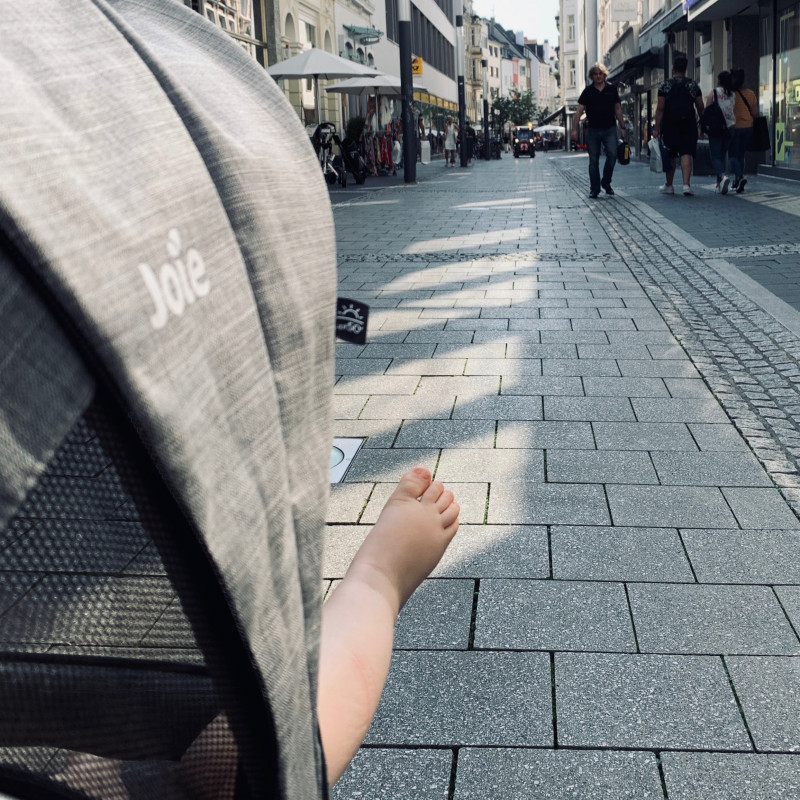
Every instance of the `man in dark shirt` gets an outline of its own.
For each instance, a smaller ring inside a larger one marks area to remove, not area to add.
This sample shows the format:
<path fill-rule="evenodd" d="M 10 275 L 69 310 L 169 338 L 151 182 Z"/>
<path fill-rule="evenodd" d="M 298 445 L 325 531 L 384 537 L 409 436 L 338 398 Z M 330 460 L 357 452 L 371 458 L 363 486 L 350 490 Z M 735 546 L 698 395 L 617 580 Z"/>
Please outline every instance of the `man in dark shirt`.
<path fill-rule="evenodd" d="M 654 129 L 654 137 L 661 140 L 664 147 L 669 153 L 672 161 L 672 168 L 665 173 L 665 184 L 658 190 L 663 194 L 674 194 L 673 182 L 676 164 L 679 159 L 683 181 L 683 196 L 693 196 L 693 191 L 690 184 L 698 137 L 698 122 L 704 111 L 702 91 L 696 82 L 686 77 L 688 58 L 678 55 L 673 62 L 672 77 L 662 82 L 659 87 Z"/>
<path fill-rule="evenodd" d="M 589 71 L 590 84 L 580 95 L 572 129 L 572 140 L 577 141 L 580 120 L 585 110 L 588 122 L 587 137 L 587 148 L 589 156 L 590 198 L 598 198 L 601 186 L 608 195 L 614 195 L 611 183 L 616 157 L 619 134 L 618 130 L 624 130 L 624 125 L 619 94 L 615 86 L 607 82 L 608 69 L 601 63 L 595 63 Z M 600 176 L 599 163 L 601 148 L 606 151 L 602 180 Z"/>

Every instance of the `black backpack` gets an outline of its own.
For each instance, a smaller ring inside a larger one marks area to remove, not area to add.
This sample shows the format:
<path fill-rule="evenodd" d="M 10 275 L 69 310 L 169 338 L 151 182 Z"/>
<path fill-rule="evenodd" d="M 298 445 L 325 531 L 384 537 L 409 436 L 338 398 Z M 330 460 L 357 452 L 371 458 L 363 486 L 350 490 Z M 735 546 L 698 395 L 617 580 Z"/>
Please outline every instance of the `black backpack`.
<path fill-rule="evenodd" d="M 694 107 L 695 101 L 689 90 L 689 80 L 686 78 L 673 78 L 671 82 L 670 88 L 666 96 L 664 114 L 665 118 L 671 122 L 679 122 L 689 120 L 694 121 L 695 117 Z"/>

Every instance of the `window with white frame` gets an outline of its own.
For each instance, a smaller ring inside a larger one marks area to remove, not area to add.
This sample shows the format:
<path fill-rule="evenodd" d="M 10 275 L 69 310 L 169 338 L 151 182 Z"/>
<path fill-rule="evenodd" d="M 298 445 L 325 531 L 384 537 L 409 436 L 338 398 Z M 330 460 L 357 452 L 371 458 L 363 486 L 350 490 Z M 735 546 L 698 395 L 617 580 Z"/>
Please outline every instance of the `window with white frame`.
<path fill-rule="evenodd" d="M 568 61 L 568 88 L 576 88 L 576 62 L 573 58 Z"/>
<path fill-rule="evenodd" d="M 576 32 L 575 25 L 575 15 L 568 15 L 567 24 L 567 41 L 574 41 Z"/>

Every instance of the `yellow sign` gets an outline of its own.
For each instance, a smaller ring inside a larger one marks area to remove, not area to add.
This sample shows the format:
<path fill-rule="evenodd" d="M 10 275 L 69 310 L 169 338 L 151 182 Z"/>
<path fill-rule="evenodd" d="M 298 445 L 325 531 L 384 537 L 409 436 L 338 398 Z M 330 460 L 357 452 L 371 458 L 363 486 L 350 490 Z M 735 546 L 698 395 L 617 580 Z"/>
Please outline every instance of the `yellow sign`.
<path fill-rule="evenodd" d="M 412 56 L 412 75 L 423 75 L 423 59 L 418 56 Z"/>

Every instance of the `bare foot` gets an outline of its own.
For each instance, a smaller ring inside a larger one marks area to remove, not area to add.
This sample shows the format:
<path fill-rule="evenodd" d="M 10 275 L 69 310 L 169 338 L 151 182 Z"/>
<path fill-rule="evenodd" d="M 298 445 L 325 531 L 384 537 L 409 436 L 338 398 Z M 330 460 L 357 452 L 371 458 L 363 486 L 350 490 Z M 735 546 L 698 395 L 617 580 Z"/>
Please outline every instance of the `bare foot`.
<path fill-rule="evenodd" d="M 368 582 L 396 602 L 398 612 L 416 588 L 438 563 L 458 529 L 459 504 L 454 500 L 454 495 L 438 481 L 433 481 L 430 471 L 423 467 L 416 467 L 405 474 L 384 507 L 375 525 L 357 554 L 350 568 L 352 575 Z"/>

